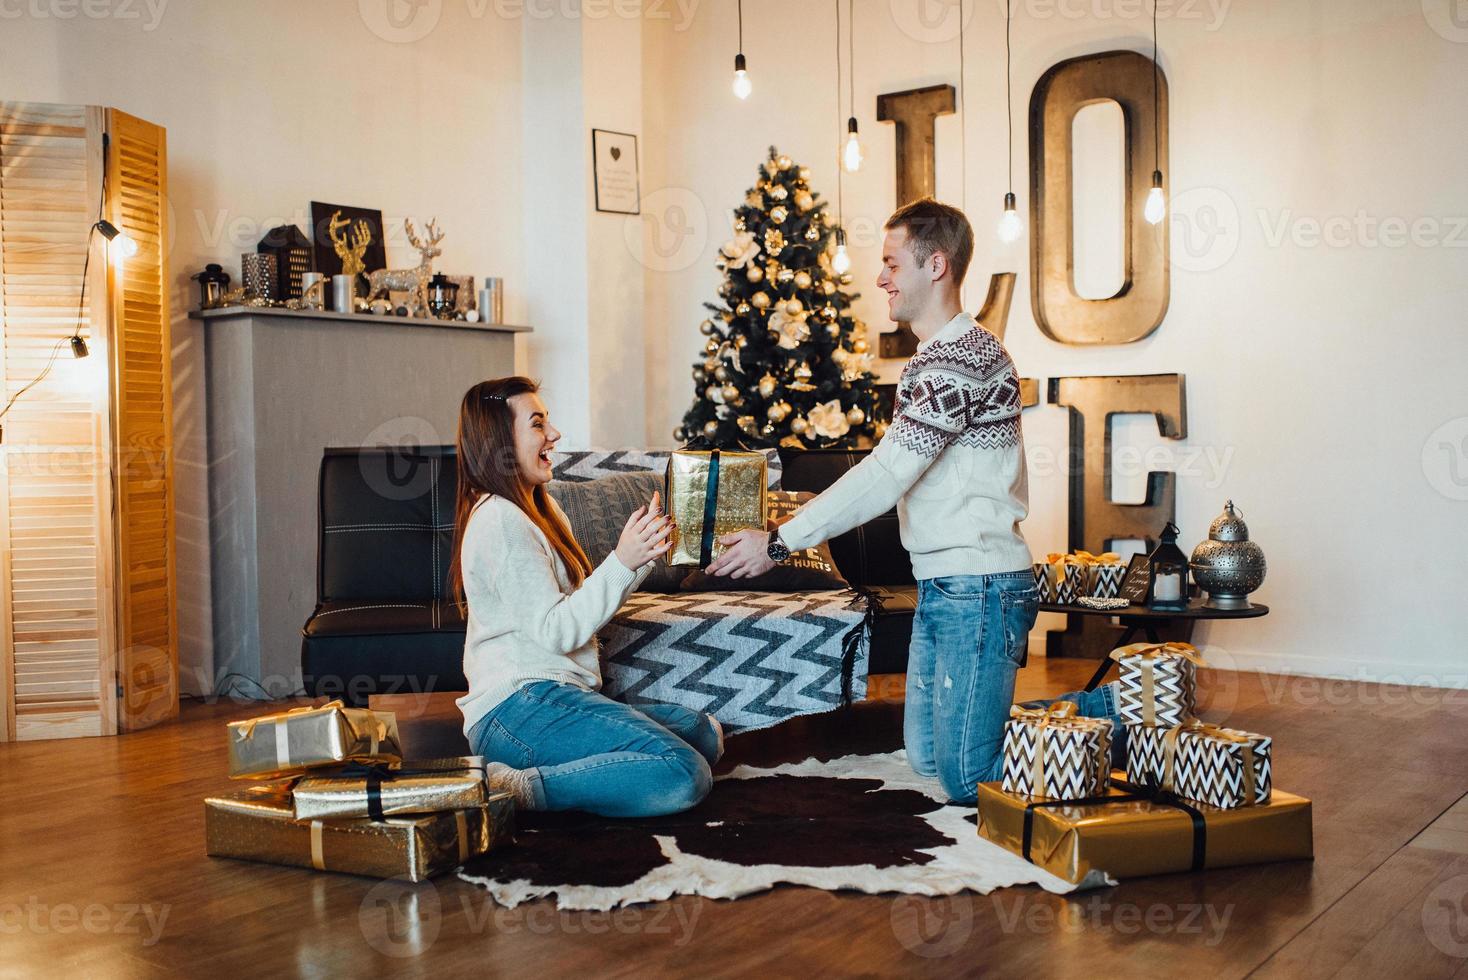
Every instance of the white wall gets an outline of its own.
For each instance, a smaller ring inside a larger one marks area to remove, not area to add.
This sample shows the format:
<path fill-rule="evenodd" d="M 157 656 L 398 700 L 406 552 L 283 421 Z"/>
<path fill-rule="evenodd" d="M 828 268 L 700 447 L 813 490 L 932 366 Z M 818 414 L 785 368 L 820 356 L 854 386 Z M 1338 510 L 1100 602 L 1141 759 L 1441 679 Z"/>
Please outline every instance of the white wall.
<path fill-rule="evenodd" d="M 383 17 L 371 22 L 355 0 L 295 0 L 106 2 L 86 5 L 41 1 L 0 5 L 0 99 L 114 106 L 167 127 L 174 244 L 169 256 L 173 278 L 176 471 L 182 679 L 186 692 L 210 688 L 212 671 L 202 333 L 185 315 L 198 294 L 188 277 L 213 260 L 239 278 L 239 253 L 253 250 L 263 231 L 286 220 L 308 229 L 310 200 L 380 208 L 389 229 L 389 263 L 417 263 L 399 229 L 404 216 L 421 222 L 436 216 L 446 235 L 438 268 L 463 274 L 504 276 L 507 283 L 507 319 L 524 323 L 521 206 L 521 21 L 493 16 L 491 8 L 454 3 L 421 8 L 437 18 L 394 26 Z M 314 548 L 306 545 L 300 559 L 314 562 Z"/>
<path fill-rule="evenodd" d="M 1006 341 L 1025 375 L 1182 373 L 1187 377 L 1189 437 L 1164 445 L 1147 419 L 1123 419 L 1121 443 L 1162 452 L 1152 468 L 1180 470 L 1178 521 L 1191 547 L 1227 498 L 1234 498 L 1271 562 L 1267 583 L 1257 597 L 1274 611 L 1261 621 L 1203 626 L 1196 635 L 1217 663 L 1468 687 L 1461 594 L 1468 585 L 1468 399 L 1465 395 L 1468 291 L 1468 186 L 1455 176 L 1468 148 L 1458 109 L 1468 100 L 1468 30 L 1458 31 L 1435 0 L 1223 1 L 1161 6 L 1162 61 L 1170 82 L 1174 260 L 1171 309 L 1160 331 L 1142 343 L 1105 349 L 1071 348 L 1042 337 L 1030 311 L 1027 257 L 1003 252 L 991 232 L 1004 189 L 1003 4 L 968 3 L 967 183 L 961 181 L 958 116 L 938 120 L 938 196 L 967 207 L 979 237 L 966 297 L 976 309 L 991 271 L 1018 268 L 1022 278 Z M 664 446 L 693 393 L 688 370 L 700 348 L 701 302 L 715 297 L 714 249 L 729 235 L 726 211 L 740 200 L 770 142 L 813 169 L 813 186 L 834 202 L 837 140 L 832 6 L 815 0 L 745 0 L 745 46 L 755 93 L 742 104 L 729 91 L 734 45 L 733 11 L 709 5 L 685 27 L 649 21 L 645 35 L 646 190 L 701 206 L 706 220 L 682 270 L 646 273 L 649 344 L 648 439 Z M 856 103 L 869 162 L 845 184 L 845 203 L 863 315 L 875 330 L 887 326 L 876 288 L 878 226 L 894 205 L 893 127 L 874 121 L 876 94 L 958 80 L 956 21 L 943 22 L 937 0 L 857 0 Z M 1016 191 L 1026 212 L 1026 107 L 1035 80 L 1054 63 L 1080 54 L 1120 48 L 1150 51 L 1150 4 L 1017 0 L 1014 29 Z M 1033 508 L 1025 529 L 1035 553 L 1065 549 L 1066 488 L 1058 468 L 1067 435 L 1063 410 L 1043 405 L 1025 413 Z M 1122 499 L 1140 500 L 1143 477 L 1138 466 L 1117 480 Z M 886 361 L 880 374 L 894 379 L 901 364 Z M 1318 242 L 1320 222 L 1338 237 Z"/>

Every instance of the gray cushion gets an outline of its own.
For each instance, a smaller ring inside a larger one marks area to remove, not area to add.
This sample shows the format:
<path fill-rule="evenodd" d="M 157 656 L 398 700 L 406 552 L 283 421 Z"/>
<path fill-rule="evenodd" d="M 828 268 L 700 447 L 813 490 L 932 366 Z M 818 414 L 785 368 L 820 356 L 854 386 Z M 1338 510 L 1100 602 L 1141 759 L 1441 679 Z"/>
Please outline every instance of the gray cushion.
<path fill-rule="evenodd" d="M 650 470 L 617 474 L 581 482 L 551 481 L 547 488 L 566 513 L 573 534 L 596 567 L 615 549 L 622 531 L 631 513 L 649 501 L 654 493 L 663 490 L 664 472 Z M 687 572 L 687 568 L 666 566 L 660 559 L 640 586 L 641 591 L 675 593 Z"/>

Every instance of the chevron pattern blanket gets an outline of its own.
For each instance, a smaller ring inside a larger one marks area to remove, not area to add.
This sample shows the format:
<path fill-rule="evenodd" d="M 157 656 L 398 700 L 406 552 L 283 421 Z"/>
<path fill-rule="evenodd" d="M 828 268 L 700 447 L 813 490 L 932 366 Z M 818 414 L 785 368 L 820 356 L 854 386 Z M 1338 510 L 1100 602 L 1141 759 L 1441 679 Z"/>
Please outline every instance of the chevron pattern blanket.
<path fill-rule="evenodd" d="M 865 697 L 870 631 L 866 599 L 849 590 L 799 593 L 713 592 L 668 594 L 634 593 L 601 633 L 603 693 L 632 705 L 659 703 L 677 704 L 714 714 L 728 733 L 766 728 L 791 717 L 832 710 L 852 698 Z"/>

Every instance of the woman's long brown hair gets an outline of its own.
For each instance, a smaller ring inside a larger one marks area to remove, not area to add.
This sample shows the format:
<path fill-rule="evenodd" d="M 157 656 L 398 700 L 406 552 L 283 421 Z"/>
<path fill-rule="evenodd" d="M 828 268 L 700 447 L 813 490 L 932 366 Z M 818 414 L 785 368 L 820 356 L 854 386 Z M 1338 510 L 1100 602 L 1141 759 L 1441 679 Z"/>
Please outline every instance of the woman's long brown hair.
<path fill-rule="evenodd" d="M 486 494 L 498 495 L 514 503 L 542 530 L 566 568 L 573 588 L 578 587 L 593 570 L 590 560 L 567 526 L 556 516 L 544 484 L 532 485 L 523 479 L 514 447 L 514 410 L 507 401 L 514 395 L 539 392 L 539 384 L 525 377 L 513 376 L 480 382 L 469 389 L 462 401 L 457 434 L 457 484 L 453 548 L 448 573 L 449 592 L 461 605 L 465 602 L 461 559 L 464 534 L 472 508 Z"/>

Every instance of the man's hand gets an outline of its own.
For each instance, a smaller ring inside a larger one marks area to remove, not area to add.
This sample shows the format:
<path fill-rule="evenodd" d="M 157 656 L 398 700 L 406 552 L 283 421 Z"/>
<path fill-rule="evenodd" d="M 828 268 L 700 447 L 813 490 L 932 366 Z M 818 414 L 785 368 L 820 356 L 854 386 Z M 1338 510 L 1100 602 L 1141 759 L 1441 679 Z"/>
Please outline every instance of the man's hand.
<path fill-rule="evenodd" d="M 731 533 L 720 537 L 717 541 L 727 549 L 706 567 L 705 574 L 711 576 L 727 576 L 737 579 L 756 576 L 768 572 L 776 566 L 767 554 L 770 533 L 751 528 Z"/>

